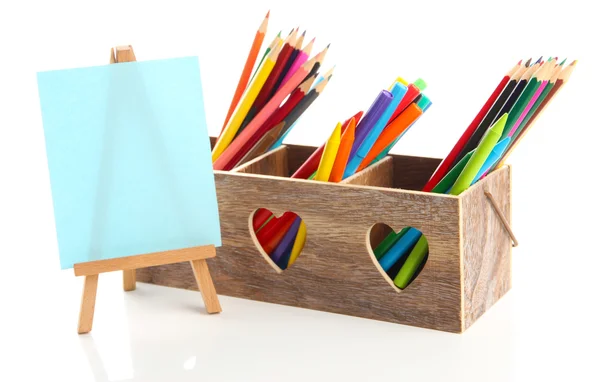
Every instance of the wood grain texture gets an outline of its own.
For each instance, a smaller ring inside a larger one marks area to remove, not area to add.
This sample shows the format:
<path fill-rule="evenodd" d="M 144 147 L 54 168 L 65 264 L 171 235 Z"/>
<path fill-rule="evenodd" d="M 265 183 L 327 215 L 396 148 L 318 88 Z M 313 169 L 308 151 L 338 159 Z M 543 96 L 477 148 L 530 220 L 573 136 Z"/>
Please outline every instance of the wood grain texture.
<path fill-rule="evenodd" d="M 99 275 L 95 274 L 93 275 L 89 275 L 85 277 L 80 309 L 78 325 L 78 334 L 84 334 L 90 332 L 92 328 L 94 315 L 98 279 Z"/>
<path fill-rule="evenodd" d="M 423 157 L 396 155 L 392 155 L 393 161 L 394 182 L 393 187 L 409 190 L 422 190 L 424 186 L 439 165 L 441 161 L 440 159 Z"/>
<path fill-rule="evenodd" d="M 233 169 L 232 172 L 246 173 L 277 176 L 282 177 L 287 177 L 289 173 L 286 147 L 282 146 L 272 151 L 264 154 L 240 166 Z M 226 171 L 221 173 L 227 173 Z"/>
<path fill-rule="evenodd" d="M 110 64 L 129 62 L 137 61 L 131 45 L 128 46 L 119 46 L 115 49 L 111 48 Z M 123 287 L 124 291 L 132 291 L 136 289 L 136 270 L 134 269 L 123 270 L 122 278 L 123 280 Z"/>
<path fill-rule="evenodd" d="M 214 245 L 207 245 L 168 251 L 110 259 L 93 261 L 75 264 L 73 268 L 76 276 L 84 276 L 122 270 L 134 269 L 165 264 L 169 264 L 187 261 L 211 258 L 215 256 Z"/>
<path fill-rule="evenodd" d="M 389 184 L 420 190 L 439 163 L 439 159 L 392 156 L 343 183 L 336 184 L 280 177 L 290 175 L 315 148 L 299 146 L 283 146 L 231 172 L 215 171 L 223 246 L 217 249 L 218 256 L 207 261 L 219 294 L 453 332 L 461 332 L 481 315 L 469 309 L 485 300 L 482 306 L 486 310 L 491 300 L 480 299 L 482 291 L 472 286 L 468 289 L 464 277 L 471 277 L 484 258 L 489 257 L 490 246 L 484 247 L 489 235 L 507 235 L 501 225 L 491 224 L 484 230 L 471 230 L 470 236 L 460 237 L 466 232 L 468 216 L 482 215 L 478 221 L 490 222 L 497 217 L 488 205 L 486 210 L 472 200 L 478 187 L 490 184 L 495 196 L 500 192 L 510 194 L 510 183 L 503 180 L 508 170 L 503 168 L 491 174 L 479 184 L 459 197 L 388 188 Z M 384 223 L 396 231 L 408 226 L 416 227 L 428 238 L 430 251 L 428 261 L 417 279 L 403 291 L 390 285 L 380 272 L 367 248 L 368 237 L 379 240 L 390 229 L 376 223 Z M 264 259 L 250 237 L 250 214 L 260 207 L 267 208 L 278 216 L 288 210 L 298 213 L 307 225 L 307 240 L 303 252 L 293 266 L 279 274 Z M 138 280 L 179 288 L 197 289 L 193 273 L 185 262 L 138 270 Z M 497 201 L 506 207 L 506 198 L 499 195 Z M 473 303 L 465 303 L 467 288 Z"/>
<path fill-rule="evenodd" d="M 461 302 L 458 221 L 458 197 L 363 186 L 337 184 L 237 173 L 215 172 L 220 211 L 223 246 L 218 249 L 218 256 L 208 262 L 219 294 L 320 310 L 455 332 L 461 331 Z M 366 246 L 370 227 L 382 221 L 397 231 L 406 226 L 413 226 L 429 237 L 431 252 L 427 265 L 417 280 L 403 291 L 398 292 L 388 284 L 375 266 Z M 259 207 L 267 208 L 277 215 L 289 210 L 298 213 L 307 224 L 307 240 L 302 254 L 293 266 L 279 275 L 263 258 L 250 238 L 249 215 Z M 194 278 L 187 266 L 179 264 L 153 268 L 151 279 L 156 284 L 195 289 Z"/>
<path fill-rule="evenodd" d="M 124 291 L 132 291 L 136 289 L 136 270 L 134 269 L 130 269 L 128 270 L 124 270 L 123 273 L 123 287 Z"/>
<path fill-rule="evenodd" d="M 511 263 L 512 243 L 511 239 L 484 193 L 486 189 L 492 194 L 506 217 L 510 219 L 510 167 L 506 166 L 493 172 L 480 182 L 461 195 L 462 213 L 463 248 L 464 330 L 470 326 L 511 288 Z"/>
<path fill-rule="evenodd" d="M 394 162 L 392 158 L 388 156 L 373 165 L 368 167 L 341 181 L 340 183 L 359 185 L 366 185 L 389 188 L 393 187 L 394 180 L 393 163 Z"/>
<path fill-rule="evenodd" d="M 193 260 L 190 262 L 197 285 L 201 293 L 206 309 L 209 314 L 220 313 L 222 310 L 220 304 L 209 270 L 206 260 Z"/>

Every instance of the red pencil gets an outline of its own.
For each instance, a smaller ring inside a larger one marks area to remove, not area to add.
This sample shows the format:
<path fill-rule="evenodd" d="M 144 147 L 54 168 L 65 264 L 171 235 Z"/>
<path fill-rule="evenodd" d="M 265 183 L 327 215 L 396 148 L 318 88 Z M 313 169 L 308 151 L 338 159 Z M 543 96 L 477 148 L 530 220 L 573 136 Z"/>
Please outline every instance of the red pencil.
<path fill-rule="evenodd" d="M 311 155 L 291 177 L 291 178 L 304 179 L 308 179 L 318 168 L 325 146 L 325 143 L 311 154 Z M 353 117 L 357 125 L 364 112 L 360 111 L 352 117 L 345 121 L 342 127 L 342 134 L 348 126 Z"/>
<path fill-rule="evenodd" d="M 239 134 L 243 129 L 272 97 L 276 89 L 277 82 L 295 48 L 297 30 L 293 30 L 286 40 L 278 56 L 275 64 L 267 79 L 256 98 L 237 134 Z"/>
<path fill-rule="evenodd" d="M 270 224 L 268 228 L 266 226 L 257 233 L 257 238 L 263 249 L 269 256 L 273 250 L 291 226 L 297 215 L 291 212 L 285 212 L 281 217 L 276 220 L 274 224 Z M 269 223 L 274 220 L 273 218 Z"/>
<path fill-rule="evenodd" d="M 464 146 L 469 140 L 471 136 L 492 106 L 512 76 L 521 66 L 521 61 L 518 62 L 502 79 L 487 101 L 465 131 L 446 158 L 441 163 L 431 177 L 422 190 L 429 193 L 446 174 L 456 157 L 462 150 Z"/>
<path fill-rule="evenodd" d="M 301 85 L 292 92 L 284 104 L 277 109 L 257 131 L 257 132 L 246 141 L 240 150 L 233 154 L 232 158 L 229 162 L 233 167 L 241 160 L 251 147 L 252 147 L 267 133 L 274 127 L 284 120 L 289 113 L 293 110 L 304 97 L 309 90 L 316 77 L 317 76 L 311 76 L 304 81 Z"/>

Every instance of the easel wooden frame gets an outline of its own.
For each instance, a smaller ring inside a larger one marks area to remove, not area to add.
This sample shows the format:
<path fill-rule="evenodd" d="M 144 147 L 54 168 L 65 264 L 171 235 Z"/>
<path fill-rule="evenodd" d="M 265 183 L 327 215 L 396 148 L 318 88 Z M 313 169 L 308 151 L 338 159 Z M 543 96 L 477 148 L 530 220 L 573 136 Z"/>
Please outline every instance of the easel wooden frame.
<path fill-rule="evenodd" d="M 209 314 L 218 313 L 222 311 L 216 291 L 205 259 L 216 257 L 216 248 L 212 245 L 189 248 L 131 256 L 121 258 L 93 261 L 74 264 L 74 270 L 75 276 L 85 276 L 78 326 L 78 334 L 84 334 L 90 332 L 92 328 L 95 306 L 96 294 L 99 274 L 114 271 L 123 271 L 123 287 L 125 291 L 132 291 L 136 289 L 136 269 L 154 266 L 171 264 L 189 261 L 199 289 L 205 304 L 206 310 Z M 115 49 L 111 48 L 110 64 L 136 61 L 133 48 L 129 46 L 119 46 Z"/>

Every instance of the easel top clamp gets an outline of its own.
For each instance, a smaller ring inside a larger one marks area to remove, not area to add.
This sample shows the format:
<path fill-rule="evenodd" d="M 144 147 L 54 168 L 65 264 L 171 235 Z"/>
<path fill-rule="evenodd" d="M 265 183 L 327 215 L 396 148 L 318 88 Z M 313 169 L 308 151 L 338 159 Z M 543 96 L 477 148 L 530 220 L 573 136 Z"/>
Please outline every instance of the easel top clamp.
<path fill-rule="evenodd" d="M 113 259 L 101 260 L 74 264 L 74 270 L 75 276 L 85 276 L 83 293 L 81 303 L 78 327 L 78 333 L 83 334 L 91 331 L 93 323 L 98 277 L 100 273 L 119 271 L 123 271 L 123 287 L 125 291 L 133 291 L 136 287 L 136 269 L 148 267 L 189 261 L 208 313 L 220 313 L 222 309 L 205 259 L 216 257 L 216 250 L 214 245 L 201 246 L 125 257 Z M 132 45 L 111 48 L 110 64 L 136 61 Z"/>

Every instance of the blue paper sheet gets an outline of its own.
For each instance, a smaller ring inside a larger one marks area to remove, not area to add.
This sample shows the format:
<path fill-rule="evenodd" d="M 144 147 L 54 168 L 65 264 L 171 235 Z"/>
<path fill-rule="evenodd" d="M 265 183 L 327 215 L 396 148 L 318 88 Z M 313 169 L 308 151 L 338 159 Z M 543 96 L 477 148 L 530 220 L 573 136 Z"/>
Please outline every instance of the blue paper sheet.
<path fill-rule="evenodd" d="M 173 59 L 116 64 L 38 73 L 38 84 L 61 268 L 70 268 L 76 263 L 129 256 L 210 244 L 221 246 L 220 227 L 209 140 L 206 125 L 199 66 L 197 56 Z"/>

